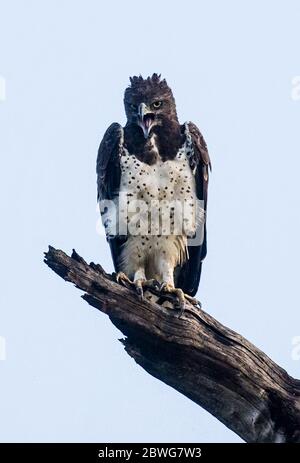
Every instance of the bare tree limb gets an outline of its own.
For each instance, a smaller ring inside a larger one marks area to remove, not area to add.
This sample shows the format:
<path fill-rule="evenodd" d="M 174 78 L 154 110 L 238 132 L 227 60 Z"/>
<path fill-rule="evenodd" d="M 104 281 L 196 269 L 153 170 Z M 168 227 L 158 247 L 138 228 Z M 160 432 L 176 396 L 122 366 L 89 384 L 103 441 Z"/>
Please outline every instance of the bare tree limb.
<path fill-rule="evenodd" d="M 115 326 L 121 330 L 126 337 L 123 341 L 127 353 L 149 373 L 169 385 L 207 410 L 247 442 L 300 442 L 300 381 L 293 378 L 266 355 L 240 335 L 225 327 L 204 311 L 190 305 L 180 319 L 177 310 L 166 308 L 172 304 L 151 291 L 146 294 L 151 300 L 140 301 L 134 291 L 117 283 L 112 275 L 106 274 L 100 265 L 88 264 L 74 250 L 71 258 L 62 251 L 49 247 L 45 260 L 46 264 L 65 280 L 73 283 L 85 293 L 82 297 L 91 305 L 108 315 Z"/>

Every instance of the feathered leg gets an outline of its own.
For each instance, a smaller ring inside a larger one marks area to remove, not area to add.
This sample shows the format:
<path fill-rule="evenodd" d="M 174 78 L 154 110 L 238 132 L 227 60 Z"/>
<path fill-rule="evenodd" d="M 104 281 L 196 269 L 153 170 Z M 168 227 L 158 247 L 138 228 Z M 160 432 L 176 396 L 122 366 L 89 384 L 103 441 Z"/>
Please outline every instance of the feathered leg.
<path fill-rule="evenodd" d="M 162 283 L 160 287 L 160 291 L 167 293 L 174 294 L 177 298 L 180 311 L 179 318 L 183 314 L 186 305 L 186 301 L 190 302 L 193 305 L 199 305 L 199 302 L 194 298 L 184 293 L 182 289 L 174 287 L 174 268 L 172 264 L 166 260 L 160 260 L 160 268 L 162 272 Z"/>

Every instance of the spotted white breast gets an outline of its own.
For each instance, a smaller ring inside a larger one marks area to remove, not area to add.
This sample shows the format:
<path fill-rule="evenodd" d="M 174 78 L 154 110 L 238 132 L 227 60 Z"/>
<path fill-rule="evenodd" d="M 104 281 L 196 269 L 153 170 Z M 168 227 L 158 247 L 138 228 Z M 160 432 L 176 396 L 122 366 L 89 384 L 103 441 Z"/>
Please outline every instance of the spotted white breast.
<path fill-rule="evenodd" d="M 186 140 L 174 159 L 163 162 L 159 157 L 155 164 L 149 165 L 140 161 L 133 153 L 129 153 L 125 147 L 121 147 L 120 163 L 121 167 L 121 178 L 120 193 L 117 205 L 119 216 L 119 227 L 127 230 L 128 238 L 123 248 L 120 263 L 122 269 L 128 276 L 140 265 L 147 268 L 149 275 L 155 273 L 157 280 L 163 272 L 162 265 L 165 260 L 171 268 L 183 263 L 187 256 L 187 237 L 194 234 L 196 226 L 196 189 L 194 175 L 189 164 L 189 158 L 192 154 L 192 143 L 186 123 Z"/>

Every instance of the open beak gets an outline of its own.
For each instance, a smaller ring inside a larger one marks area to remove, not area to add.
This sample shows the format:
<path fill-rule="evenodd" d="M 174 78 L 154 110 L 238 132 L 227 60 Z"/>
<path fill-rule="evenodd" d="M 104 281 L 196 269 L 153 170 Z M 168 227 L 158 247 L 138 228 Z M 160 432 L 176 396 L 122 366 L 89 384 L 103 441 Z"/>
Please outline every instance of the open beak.
<path fill-rule="evenodd" d="M 142 128 L 145 139 L 147 139 L 153 125 L 155 116 L 153 112 L 149 109 L 145 103 L 141 103 L 138 108 L 138 125 Z"/>

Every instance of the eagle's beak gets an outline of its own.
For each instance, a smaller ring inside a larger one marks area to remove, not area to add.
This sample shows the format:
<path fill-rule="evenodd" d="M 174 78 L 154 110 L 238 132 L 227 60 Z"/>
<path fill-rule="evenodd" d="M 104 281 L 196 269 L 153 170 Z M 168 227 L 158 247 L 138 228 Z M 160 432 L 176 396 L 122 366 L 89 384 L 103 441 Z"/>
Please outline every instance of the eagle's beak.
<path fill-rule="evenodd" d="M 138 108 L 138 125 L 142 128 L 145 139 L 147 139 L 151 130 L 154 120 L 154 115 L 145 103 L 141 103 Z"/>

